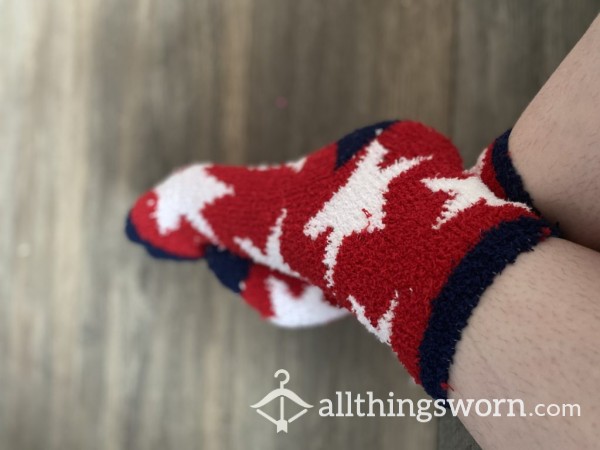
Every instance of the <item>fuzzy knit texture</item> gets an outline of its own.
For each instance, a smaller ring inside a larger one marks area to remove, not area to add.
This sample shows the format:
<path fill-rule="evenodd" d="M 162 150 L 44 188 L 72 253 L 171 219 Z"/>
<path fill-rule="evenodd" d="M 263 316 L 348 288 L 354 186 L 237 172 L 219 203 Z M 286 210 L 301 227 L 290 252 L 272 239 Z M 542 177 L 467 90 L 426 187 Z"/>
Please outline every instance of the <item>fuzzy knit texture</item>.
<path fill-rule="evenodd" d="M 126 233 L 130 240 L 142 244 L 153 258 L 180 261 L 196 260 L 202 258 L 206 259 L 209 268 L 215 275 L 222 285 L 243 298 L 247 304 L 258 312 L 262 318 L 278 326 L 289 328 L 304 328 L 323 325 L 349 315 L 347 310 L 335 306 L 324 298 L 323 292 L 317 287 L 309 284 L 296 277 L 292 277 L 257 263 L 248 258 L 237 255 L 224 248 L 208 244 L 202 247 L 202 251 L 191 257 L 192 252 L 174 253 L 161 249 L 160 244 L 154 245 L 148 240 L 142 238 L 129 216 L 126 225 Z M 140 224 L 142 231 L 149 222 L 142 220 Z"/>
<path fill-rule="evenodd" d="M 533 201 L 530 195 L 525 188 L 521 177 L 512 162 L 509 149 L 509 140 L 512 129 L 509 129 L 493 141 L 482 153 L 472 171 L 477 174 L 496 196 L 525 204 L 534 209 Z"/>
<path fill-rule="evenodd" d="M 240 294 L 265 317 L 285 326 L 303 326 L 314 323 L 317 316 L 324 323 L 343 315 L 343 309 L 351 312 L 365 327 L 392 348 L 413 378 L 435 398 L 446 398 L 449 370 L 460 335 L 484 291 L 504 268 L 553 232 L 526 203 L 512 200 L 472 171 L 463 171 L 459 153 L 448 139 L 420 123 L 405 121 L 386 121 L 361 129 L 298 161 L 281 165 L 250 167 L 197 164 L 179 170 L 138 200 L 128 216 L 128 235 L 156 256 L 183 259 L 205 258 L 222 283 Z"/>
<path fill-rule="evenodd" d="M 469 172 L 481 178 L 484 183 L 492 190 L 496 196 L 513 201 L 523 203 L 529 206 L 536 214 L 541 215 L 539 211 L 535 206 L 534 201 L 532 197 L 525 187 L 523 180 L 513 162 L 509 146 L 509 142 L 512 129 L 508 129 L 491 143 L 480 155 L 475 166 Z M 558 223 L 550 223 L 553 235 L 557 236 L 561 235 L 560 228 Z"/>

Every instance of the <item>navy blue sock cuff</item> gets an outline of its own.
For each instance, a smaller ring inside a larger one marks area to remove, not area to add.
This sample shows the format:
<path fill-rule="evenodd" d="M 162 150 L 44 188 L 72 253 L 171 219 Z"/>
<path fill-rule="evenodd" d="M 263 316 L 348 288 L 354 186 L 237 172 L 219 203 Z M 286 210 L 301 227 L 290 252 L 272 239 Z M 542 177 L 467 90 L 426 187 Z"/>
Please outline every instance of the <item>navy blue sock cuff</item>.
<path fill-rule="evenodd" d="M 457 344 L 473 310 L 477 305 L 483 293 L 493 282 L 495 277 L 508 265 L 514 263 L 519 254 L 533 249 L 535 245 L 549 235 L 550 227 L 544 220 L 530 217 L 522 217 L 516 220 L 502 223 L 484 233 L 480 242 L 472 249 L 467 254 L 453 271 L 439 295 L 432 302 L 432 313 L 419 348 L 420 368 L 420 379 L 425 390 L 435 399 L 446 399 L 449 372 Z"/>
<path fill-rule="evenodd" d="M 526 204 L 530 207 L 535 210 L 531 196 L 524 187 L 522 179 L 513 164 L 509 152 L 508 145 L 510 134 L 513 129 L 509 129 L 496 139 L 491 150 L 491 158 L 497 180 L 503 189 L 506 195 L 509 200 Z"/>

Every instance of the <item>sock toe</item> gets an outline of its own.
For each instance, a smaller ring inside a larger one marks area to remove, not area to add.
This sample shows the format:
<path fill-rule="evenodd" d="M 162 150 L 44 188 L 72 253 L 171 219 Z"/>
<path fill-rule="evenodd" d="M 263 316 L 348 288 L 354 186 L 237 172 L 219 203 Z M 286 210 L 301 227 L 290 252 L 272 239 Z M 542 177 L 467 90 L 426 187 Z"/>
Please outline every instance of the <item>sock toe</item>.
<path fill-rule="evenodd" d="M 202 258 L 202 253 L 199 248 L 198 256 L 188 256 L 170 252 L 163 248 L 154 245 L 148 240 L 143 239 L 134 224 L 130 214 L 127 216 L 125 228 L 125 233 L 129 240 L 135 243 L 142 245 L 150 256 L 157 259 L 161 259 L 183 261 L 194 261 Z"/>
<path fill-rule="evenodd" d="M 180 260 L 196 260 L 203 257 L 206 240 L 198 233 L 182 218 L 179 227 L 176 232 L 161 233 L 155 218 L 155 212 L 156 196 L 152 191 L 140 197 L 127 216 L 125 230 L 127 236 L 131 241 L 142 245 L 152 257 L 163 259 Z"/>

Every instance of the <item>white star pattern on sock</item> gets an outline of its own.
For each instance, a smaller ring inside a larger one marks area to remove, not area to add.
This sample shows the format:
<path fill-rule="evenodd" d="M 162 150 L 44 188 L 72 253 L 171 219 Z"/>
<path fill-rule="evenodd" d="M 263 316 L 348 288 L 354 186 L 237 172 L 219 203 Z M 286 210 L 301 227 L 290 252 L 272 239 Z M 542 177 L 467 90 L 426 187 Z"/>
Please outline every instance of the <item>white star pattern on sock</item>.
<path fill-rule="evenodd" d="M 252 166 L 247 166 L 247 170 L 258 171 L 264 171 L 275 170 L 280 169 L 285 167 L 291 169 L 295 172 L 298 173 L 302 170 L 307 159 L 307 157 L 303 157 L 295 161 L 287 162 L 283 164 L 260 164 Z"/>
<path fill-rule="evenodd" d="M 488 148 L 484 148 L 480 154 L 474 166 L 466 171 L 466 173 L 471 174 L 477 176 L 481 178 L 481 175 L 484 163 L 483 162 L 489 150 Z"/>
<path fill-rule="evenodd" d="M 385 215 L 383 208 L 389 184 L 393 179 L 431 157 L 400 158 L 391 165 L 382 169 L 380 165 L 388 151 L 376 139 L 367 147 L 366 152 L 345 184 L 325 203 L 320 211 L 305 224 L 304 234 L 314 240 L 321 234 L 329 231 L 323 263 L 328 268 L 324 278 L 330 288 L 334 285 L 333 275 L 340 247 L 345 237 L 364 231 L 371 232 L 384 229 L 383 219 Z"/>
<path fill-rule="evenodd" d="M 436 222 L 431 228 L 438 230 L 441 226 L 454 218 L 461 212 L 473 206 L 482 199 L 490 206 L 496 207 L 506 205 L 511 205 L 527 209 L 529 208 L 522 203 L 506 201 L 495 196 L 493 192 L 477 177 L 471 177 L 467 178 L 426 178 L 421 181 L 433 192 L 438 192 L 442 191 L 448 193 L 449 197 L 444 203 L 442 207 L 442 211 Z"/>
<path fill-rule="evenodd" d="M 209 166 L 203 165 L 194 165 L 184 169 L 170 177 L 154 189 L 158 199 L 154 216 L 157 222 L 159 233 L 163 235 L 179 228 L 181 217 L 185 217 L 198 232 L 217 244 L 218 240 L 211 226 L 202 214 L 202 210 L 216 200 L 225 196 L 234 194 L 234 188 L 224 183 L 206 171 Z"/>
<path fill-rule="evenodd" d="M 383 343 L 390 345 L 391 341 L 392 321 L 395 315 L 395 309 L 398 304 L 397 298 L 397 293 L 396 296 L 390 303 L 388 310 L 378 319 L 377 325 L 375 328 L 365 314 L 364 308 L 351 294 L 348 299 L 352 306 L 352 311 L 356 316 L 359 322 L 365 326 L 369 331 L 376 335 L 379 340 Z"/>
<path fill-rule="evenodd" d="M 298 278 L 302 278 L 300 274 L 293 270 L 285 261 L 281 253 L 281 239 L 283 223 L 288 211 L 284 208 L 277 219 L 275 224 L 271 229 L 267 240 L 265 252 L 255 246 L 253 242 L 248 238 L 234 237 L 234 242 L 254 261 L 280 271 L 281 272 Z"/>
<path fill-rule="evenodd" d="M 324 299 L 322 291 L 318 288 L 314 286 L 307 286 L 299 296 L 294 296 L 290 291 L 287 284 L 275 277 L 272 276 L 267 278 L 266 282 L 270 295 L 274 315 L 268 319 L 276 325 L 291 328 L 321 325 L 337 319 L 348 314 L 346 309 L 336 307 L 330 304 Z"/>
<path fill-rule="evenodd" d="M 303 157 L 295 161 L 289 162 L 285 164 L 285 166 L 290 168 L 296 172 L 296 173 L 300 172 L 303 168 L 307 158 Z"/>

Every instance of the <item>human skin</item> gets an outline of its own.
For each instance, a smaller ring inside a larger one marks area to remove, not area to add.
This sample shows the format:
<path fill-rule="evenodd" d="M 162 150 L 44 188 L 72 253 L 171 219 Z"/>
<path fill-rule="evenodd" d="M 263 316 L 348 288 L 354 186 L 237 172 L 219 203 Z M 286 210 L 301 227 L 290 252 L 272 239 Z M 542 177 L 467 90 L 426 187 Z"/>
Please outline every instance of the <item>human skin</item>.
<path fill-rule="evenodd" d="M 564 60 L 528 106 L 513 128 L 509 142 L 510 152 L 514 165 L 523 178 L 525 187 L 531 195 L 535 205 L 546 218 L 558 223 L 565 238 L 600 251 L 600 16 L 598 16 L 581 39 Z"/>
<path fill-rule="evenodd" d="M 469 322 L 458 345 L 450 375 L 449 398 L 478 399 L 523 399 L 528 415 L 538 403 L 580 404 L 581 417 L 479 417 L 471 415 L 460 419 L 484 449 L 547 448 L 592 448 L 600 439 L 598 423 L 600 416 L 600 348 L 597 343 L 600 326 L 600 254 L 577 244 L 556 238 L 551 238 L 537 246 L 533 252 L 521 254 L 514 265 L 507 267 L 483 295 Z"/>
<path fill-rule="evenodd" d="M 514 127 L 508 143 L 512 160 L 536 206 L 545 217 L 559 225 L 564 237 L 574 242 L 552 238 L 538 245 L 533 252 L 520 255 L 515 264 L 506 268 L 483 295 L 458 345 L 450 375 L 450 399 L 522 399 L 525 404 L 527 417 L 460 417 L 464 424 L 484 449 L 545 448 L 594 448 L 600 440 L 599 416 L 600 355 L 598 333 L 600 329 L 600 252 L 600 225 L 600 18 L 596 18 L 586 33 L 526 109 Z M 537 417 L 528 415 L 539 403 L 580 404 L 581 417 Z"/>

